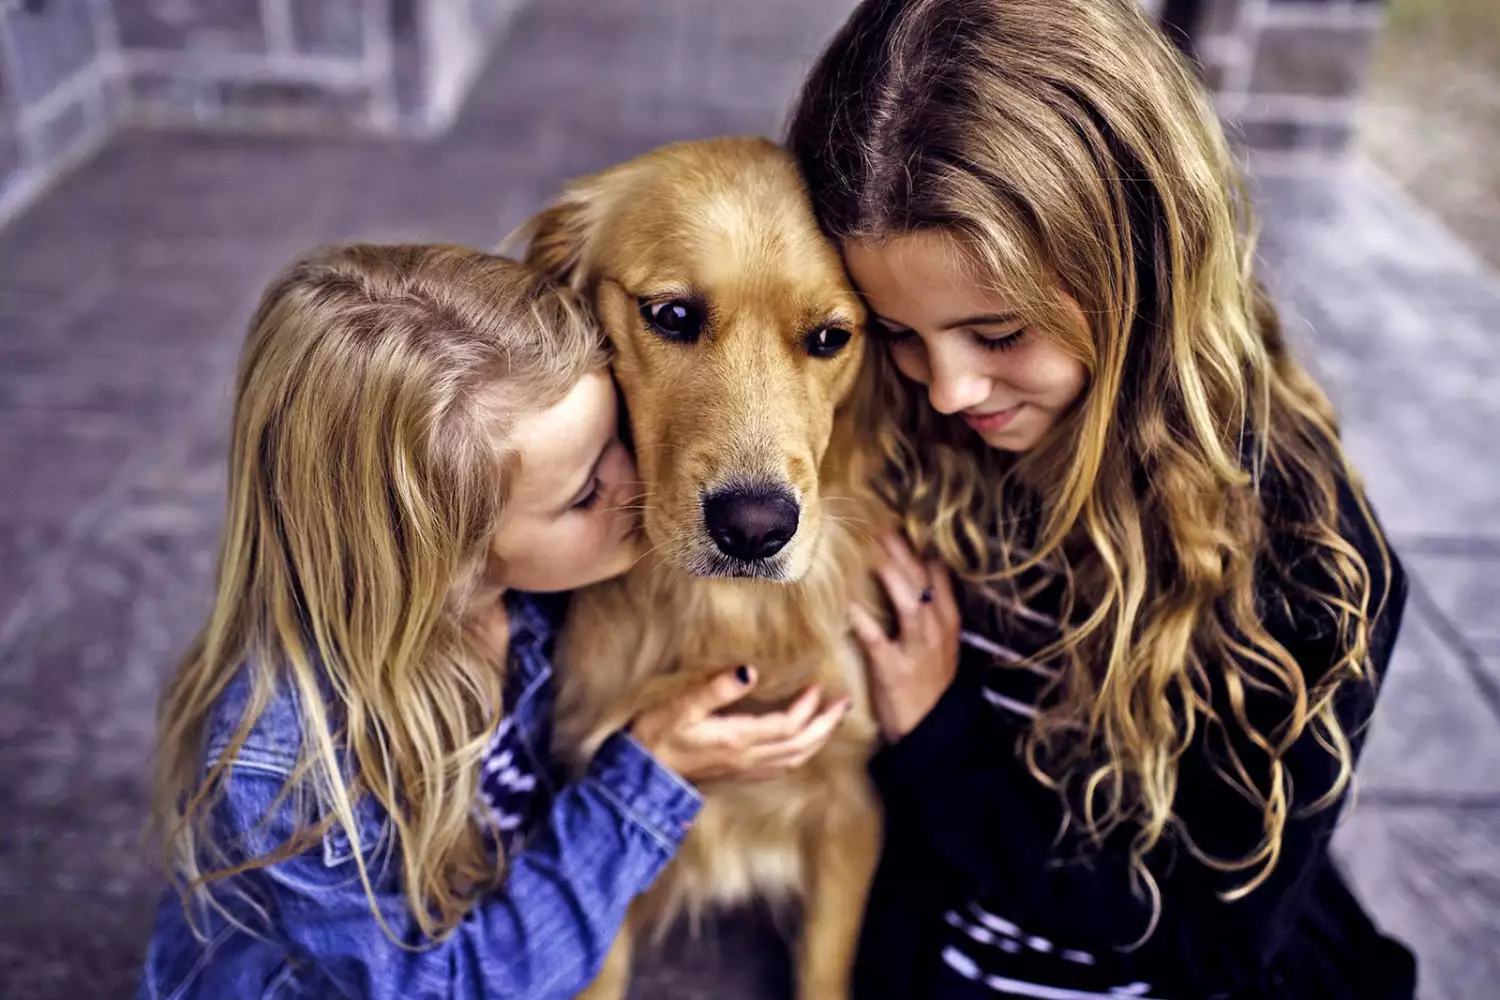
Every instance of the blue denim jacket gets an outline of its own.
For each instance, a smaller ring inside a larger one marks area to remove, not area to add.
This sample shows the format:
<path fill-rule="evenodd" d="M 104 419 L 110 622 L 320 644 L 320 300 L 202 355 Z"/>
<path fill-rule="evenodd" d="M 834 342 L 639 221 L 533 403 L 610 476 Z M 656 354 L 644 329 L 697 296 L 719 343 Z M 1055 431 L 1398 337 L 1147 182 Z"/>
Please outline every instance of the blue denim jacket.
<path fill-rule="evenodd" d="M 422 940 L 407 908 L 385 815 L 367 801 L 356 809 L 361 843 L 382 915 L 406 949 L 391 941 L 373 915 L 346 835 L 336 824 L 317 849 L 235 878 L 239 893 L 215 893 L 230 915 L 195 905 L 194 915 L 207 941 L 192 934 L 176 891 L 163 895 L 138 994 L 139 1000 L 347 997 L 548 1000 L 574 997 L 596 977 L 633 897 L 646 890 L 673 856 L 702 803 L 696 792 L 621 732 L 604 743 L 583 780 L 563 786 L 547 765 L 546 741 L 555 689 L 548 657 L 560 604 L 521 595 L 510 602 L 512 629 L 507 706 L 515 752 L 531 755 L 539 795 L 521 809 L 528 823 L 508 845 L 508 872 L 503 890 L 486 897 L 441 944 Z M 278 799 L 299 755 L 300 727 L 295 697 L 281 691 L 237 753 L 215 818 L 221 838 L 254 857 L 276 848 L 300 825 L 297 798 Z M 207 730 L 205 767 L 226 751 L 251 690 L 247 671 L 221 697 Z"/>

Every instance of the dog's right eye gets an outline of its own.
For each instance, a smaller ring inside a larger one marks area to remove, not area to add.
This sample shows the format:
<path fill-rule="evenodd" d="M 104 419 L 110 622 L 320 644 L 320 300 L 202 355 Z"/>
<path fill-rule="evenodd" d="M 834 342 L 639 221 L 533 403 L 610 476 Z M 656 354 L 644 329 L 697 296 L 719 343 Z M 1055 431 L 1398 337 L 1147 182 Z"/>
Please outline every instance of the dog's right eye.
<path fill-rule="evenodd" d="M 813 331 L 804 338 L 804 346 L 810 355 L 817 358 L 830 358 L 836 355 L 850 342 L 852 334 L 849 330 L 833 326 L 825 326 Z"/>
<path fill-rule="evenodd" d="M 681 343 L 690 343 L 696 340 L 701 333 L 704 322 L 704 312 L 699 304 L 690 300 L 675 299 L 662 302 L 641 301 L 640 313 L 649 327 L 668 340 Z"/>

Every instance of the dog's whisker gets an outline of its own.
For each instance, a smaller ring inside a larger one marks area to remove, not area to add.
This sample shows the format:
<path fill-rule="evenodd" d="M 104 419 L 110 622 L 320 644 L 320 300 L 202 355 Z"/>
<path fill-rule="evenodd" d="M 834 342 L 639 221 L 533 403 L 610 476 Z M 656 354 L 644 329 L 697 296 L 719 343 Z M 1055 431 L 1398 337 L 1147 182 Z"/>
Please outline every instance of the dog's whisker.
<path fill-rule="evenodd" d="M 846 517 L 826 512 L 825 517 L 829 523 L 848 529 L 858 537 L 866 541 L 872 541 L 877 538 L 877 534 L 873 529 L 873 523 L 867 519 Z"/>
<path fill-rule="evenodd" d="M 653 556 L 659 551 L 660 546 L 651 546 L 639 554 L 632 563 L 632 567 Z M 654 572 L 656 566 L 652 566 L 652 572 Z"/>
<path fill-rule="evenodd" d="M 848 504 L 853 506 L 857 512 L 865 510 L 865 505 L 860 499 L 848 496 L 834 494 L 823 496 L 824 502 L 836 504 Z M 866 516 L 859 515 L 859 520 L 870 520 Z"/>

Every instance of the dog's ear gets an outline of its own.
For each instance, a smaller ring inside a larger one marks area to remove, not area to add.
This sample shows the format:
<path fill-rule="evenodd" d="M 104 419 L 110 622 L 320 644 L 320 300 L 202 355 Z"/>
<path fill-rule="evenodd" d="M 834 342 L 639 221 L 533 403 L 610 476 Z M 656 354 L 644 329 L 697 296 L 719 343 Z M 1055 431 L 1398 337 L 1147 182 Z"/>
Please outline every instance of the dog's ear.
<path fill-rule="evenodd" d="M 600 192 L 594 184 L 574 183 L 567 188 L 556 202 L 526 222 L 503 242 L 505 247 L 524 246 L 524 261 L 541 270 L 561 284 L 580 290 L 587 280 L 589 249 L 593 244 L 602 214 L 600 207 Z"/>

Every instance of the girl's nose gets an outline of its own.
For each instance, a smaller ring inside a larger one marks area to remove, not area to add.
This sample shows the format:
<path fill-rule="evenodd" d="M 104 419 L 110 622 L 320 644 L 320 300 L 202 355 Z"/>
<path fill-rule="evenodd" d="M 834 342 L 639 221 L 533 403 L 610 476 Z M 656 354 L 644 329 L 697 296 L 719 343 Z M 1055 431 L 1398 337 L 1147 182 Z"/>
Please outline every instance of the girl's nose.
<path fill-rule="evenodd" d="M 983 403 L 990 395 L 992 388 L 989 378 L 973 370 L 957 352 L 933 352 L 930 359 L 931 371 L 931 380 L 928 387 L 930 404 L 941 413 L 948 415 L 959 413 Z"/>

